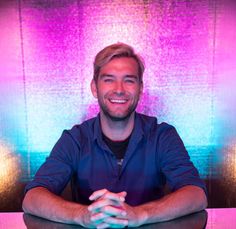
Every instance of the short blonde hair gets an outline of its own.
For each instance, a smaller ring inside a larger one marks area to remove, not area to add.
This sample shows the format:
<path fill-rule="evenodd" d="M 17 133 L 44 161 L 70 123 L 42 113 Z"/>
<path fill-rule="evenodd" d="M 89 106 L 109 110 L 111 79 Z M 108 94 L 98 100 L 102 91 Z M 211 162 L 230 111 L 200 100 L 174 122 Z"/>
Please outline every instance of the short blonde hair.
<path fill-rule="evenodd" d="M 138 65 L 139 79 L 140 83 L 142 83 L 143 79 L 143 73 L 145 68 L 143 59 L 137 54 L 133 51 L 135 50 L 130 46 L 126 44 L 122 43 L 117 43 L 108 46 L 101 50 L 96 56 L 94 62 L 94 70 L 93 79 L 97 82 L 100 71 L 100 70 L 102 67 L 113 59 L 116 58 L 125 57 L 129 57 L 135 59 Z"/>

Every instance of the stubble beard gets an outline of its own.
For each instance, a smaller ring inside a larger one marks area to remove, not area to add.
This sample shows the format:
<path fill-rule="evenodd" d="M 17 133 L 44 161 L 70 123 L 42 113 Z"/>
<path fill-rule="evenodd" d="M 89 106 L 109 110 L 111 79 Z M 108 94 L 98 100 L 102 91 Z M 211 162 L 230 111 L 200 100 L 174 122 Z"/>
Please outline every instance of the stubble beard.
<path fill-rule="evenodd" d="M 125 121 L 129 119 L 133 113 L 135 111 L 138 104 L 139 98 L 138 98 L 137 102 L 136 102 L 130 106 L 126 112 L 122 115 L 118 115 L 112 114 L 111 110 L 110 112 L 107 106 L 99 100 L 98 100 L 101 112 L 102 111 L 104 115 L 104 116 L 112 121 L 117 122 Z"/>

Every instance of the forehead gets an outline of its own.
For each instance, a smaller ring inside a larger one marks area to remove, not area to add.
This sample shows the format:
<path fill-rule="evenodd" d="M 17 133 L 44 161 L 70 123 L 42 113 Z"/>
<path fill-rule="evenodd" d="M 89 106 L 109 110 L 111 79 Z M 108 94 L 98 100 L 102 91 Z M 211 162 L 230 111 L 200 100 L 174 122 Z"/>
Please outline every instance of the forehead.
<path fill-rule="evenodd" d="M 118 72 L 116 71 L 122 72 L 131 73 L 134 75 L 138 75 L 138 66 L 137 62 L 134 58 L 130 57 L 117 57 L 119 58 L 114 58 L 103 66 L 100 70 L 100 74 L 102 74 L 110 72 Z"/>

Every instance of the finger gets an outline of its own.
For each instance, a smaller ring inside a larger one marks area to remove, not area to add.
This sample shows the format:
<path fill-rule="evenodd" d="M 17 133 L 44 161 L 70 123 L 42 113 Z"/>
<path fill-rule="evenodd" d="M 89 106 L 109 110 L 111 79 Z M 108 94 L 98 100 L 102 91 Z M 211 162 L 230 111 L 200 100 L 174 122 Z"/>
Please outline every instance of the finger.
<path fill-rule="evenodd" d="M 117 193 L 125 198 L 127 194 L 128 193 L 124 191 L 119 193 Z"/>
<path fill-rule="evenodd" d="M 90 217 L 90 219 L 93 223 L 98 224 L 102 222 L 103 222 L 104 219 L 110 216 L 105 213 L 101 212 L 98 213 L 94 214 Z"/>
<path fill-rule="evenodd" d="M 98 229 L 109 228 L 123 228 L 126 226 L 117 225 L 113 225 L 105 223 L 101 223 L 103 224 L 99 224 L 96 228 Z"/>
<path fill-rule="evenodd" d="M 117 193 L 113 193 L 108 191 L 108 192 L 105 193 L 101 198 L 109 199 L 115 201 L 120 202 L 124 202 L 125 200 L 126 192 Z"/>
<path fill-rule="evenodd" d="M 109 224 L 111 228 L 115 228 L 126 227 L 128 224 L 128 220 L 126 219 L 117 218 L 113 217 L 109 217 L 104 219 L 104 223 L 105 223 Z"/>
<path fill-rule="evenodd" d="M 88 206 L 88 210 L 91 212 L 95 212 L 100 211 L 100 208 L 105 207 L 103 206 L 116 205 L 116 203 L 115 202 L 108 199 L 102 199 L 95 201 L 95 202 Z"/>
<path fill-rule="evenodd" d="M 119 201 L 125 202 L 125 198 L 127 194 L 127 192 L 123 191 L 119 193 L 115 193 L 111 192 L 106 189 L 100 189 L 102 190 L 95 191 L 89 198 L 91 201 L 96 200 L 100 198 L 106 198 L 116 201 L 120 202 Z"/>
<path fill-rule="evenodd" d="M 106 223 L 102 223 L 96 226 L 97 229 L 109 228 L 110 226 L 110 225 Z"/>
<path fill-rule="evenodd" d="M 106 189 L 103 189 L 96 191 L 92 193 L 93 194 L 89 197 L 89 201 L 90 199 L 92 201 L 97 199 L 104 195 L 108 190 Z"/>
<path fill-rule="evenodd" d="M 111 206 L 106 206 L 102 208 L 99 210 L 107 215 L 110 215 L 118 217 L 123 217 L 127 215 L 127 213 L 123 208 Z"/>

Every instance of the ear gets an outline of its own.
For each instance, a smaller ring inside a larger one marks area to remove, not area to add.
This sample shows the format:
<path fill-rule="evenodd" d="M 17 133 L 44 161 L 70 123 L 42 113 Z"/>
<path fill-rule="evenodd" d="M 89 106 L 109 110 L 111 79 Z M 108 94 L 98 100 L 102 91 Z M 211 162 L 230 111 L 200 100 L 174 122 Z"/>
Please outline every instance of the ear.
<path fill-rule="evenodd" d="M 97 98 L 97 88 L 96 83 L 93 78 L 90 84 L 91 91 L 94 97 Z"/>

